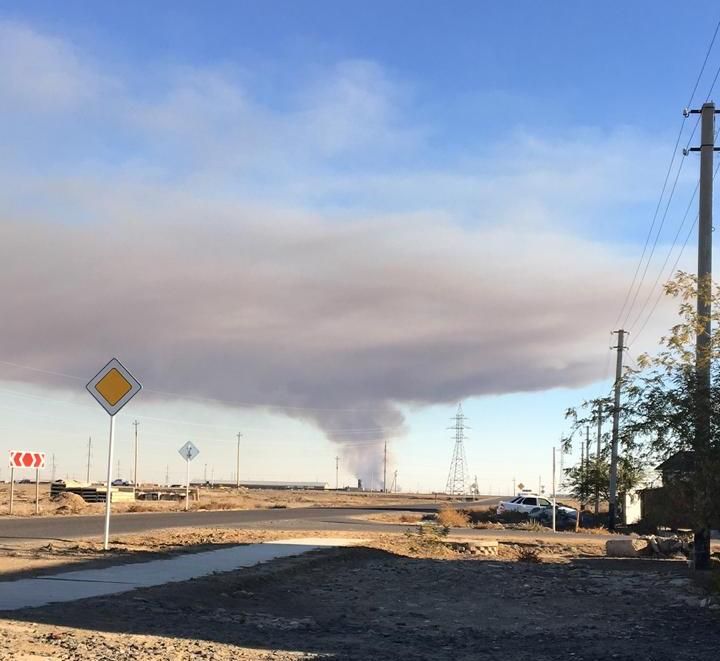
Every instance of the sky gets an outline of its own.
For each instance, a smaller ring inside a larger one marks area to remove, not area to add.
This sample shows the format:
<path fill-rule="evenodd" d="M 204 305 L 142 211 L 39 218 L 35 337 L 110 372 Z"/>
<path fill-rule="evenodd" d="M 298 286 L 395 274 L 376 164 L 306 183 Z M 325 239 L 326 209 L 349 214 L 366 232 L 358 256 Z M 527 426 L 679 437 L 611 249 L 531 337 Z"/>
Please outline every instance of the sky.
<path fill-rule="evenodd" d="M 677 155 L 661 197 L 675 145 L 695 144 L 694 118 L 683 120 L 682 108 L 705 100 L 720 62 L 720 44 L 714 45 L 694 95 L 694 86 L 719 17 L 714 7 L 663 2 L 560 3 L 299 2 L 0 2 L 0 284 L 3 295 L 0 348 L 0 450 L 37 449 L 55 456 L 56 476 L 84 478 L 91 437 L 91 478 L 101 479 L 105 471 L 109 420 L 83 386 L 112 357 L 120 358 L 145 389 L 117 417 L 117 465 L 112 472 L 130 480 L 134 420 L 139 421 L 140 480 L 181 482 L 185 465 L 176 450 L 190 439 L 200 448 L 191 477 L 229 479 L 235 474 L 236 433 L 241 432 L 241 478 L 247 480 L 322 480 L 334 485 L 337 456 L 340 484 L 380 484 L 383 442 L 389 441 L 389 470 L 404 490 L 444 490 L 452 451 L 451 420 L 460 402 L 468 418 L 468 472 L 485 492 L 509 495 L 513 482 L 549 484 L 553 446 L 567 429 L 564 410 L 610 389 L 611 331 L 622 325 L 631 332 L 628 365 L 673 323 L 675 303 L 657 296 L 673 265 L 692 270 L 698 157 Z M 639 261 L 654 217 L 651 257 L 647 268 Z M 630 290 L 639 263 L 642 287 Z"/>

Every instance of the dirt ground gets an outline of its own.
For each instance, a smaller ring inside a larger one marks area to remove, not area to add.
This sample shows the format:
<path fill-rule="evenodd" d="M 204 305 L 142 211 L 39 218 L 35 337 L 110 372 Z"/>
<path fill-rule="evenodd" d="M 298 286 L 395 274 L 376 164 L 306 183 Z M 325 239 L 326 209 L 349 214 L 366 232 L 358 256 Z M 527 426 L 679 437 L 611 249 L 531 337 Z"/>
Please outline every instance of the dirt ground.
<path fill-rule="evenodd" d="M 241 489 L 240 493 L 230 488 L 200 488 L 199 500 L 191 503 L 191 509 L 220 510 L 307 507 L 359 507 L 383 505 L 391 506 L 424 502 L 442 502 L 450 500 L 443 494 L 385 494 L 374 492 L 341 492 L 330 491 Z M 104 510 L 104 503 L 54 502 L 49 495 L 50 484 L 40 484 L 39 512 L 41 516 L 83 514 L 101 514 Z M 178 501 L 142 501 L 113 503 L 113 512 L 125 512 L 179 511 L 184 509 L 184 500 Z M 35 516 L 35 484 L 15 484 L 14 516 Z M 0 516 L 8 516 L 9 484 L 0 483 Z"/>
<path fill-rule="evenodd" d="M 720 639 L 718 610 L 701 607 L 702 591 L 691 581 L 684 561 L 610 560 L 602 557 L 602 543 L 578 547 L 546 546 L 538 548 L 543 563 L 517 561 L 525 544 L 501 544 L 501 557 L 491 559 L 461 553 L 436 541 L 410 533 L 403 535 L 378 535 L 358 548 L 324 550 L 225 574 L 118 595 L 11 613 L 0 624 L 0 659 L 59 659 L 118 660 L 205 659 L 253 661 L 264 659 L 411 660 L 491 659 L 521 661 L 625 659 L 635 661 L 715 660 Z M 132 554 L 199 549 L 243 539 L 243 531 L 206 530 L 189 540 L 183 530 L 116 540 Z M 253 541 L 292 533 L 251 531 Z"/>
<path fill-rule="evenodd" d="M 0 546 L 0 580 L 12 580 L 18 577 L 51 573 L 60 570 L 106 566 L 112 564 L 147 561 L 152 559 L 213 549 L 232 544 L 245 544 L 300 537 L 353 537 L 364 540 L 366 545 L 409 557 L 455 557 L 450 545 L 467 541 L 460 531 L 445 538 L 447 543 L 438 544 L 415 534 L 416 527 L 409 526 L 404 534 L 384 534 L 352 531 L 268 530 L 218 528 L 177 528 L 138 534 L 117 535 L 110 538 L 110 551 L 104 551 L 100 540 L 56 541 L 52 543 L 14 540 Z M 553 545 L 545 543 L 536 548 L 557 560 L 579 554 L 596 555 L 603 553 L 604 539 L 581 545 Z M 512 559 L 519 544 L 528 544 L 527 538 L 509 538 L 500 546 L 503 557 Z"/>

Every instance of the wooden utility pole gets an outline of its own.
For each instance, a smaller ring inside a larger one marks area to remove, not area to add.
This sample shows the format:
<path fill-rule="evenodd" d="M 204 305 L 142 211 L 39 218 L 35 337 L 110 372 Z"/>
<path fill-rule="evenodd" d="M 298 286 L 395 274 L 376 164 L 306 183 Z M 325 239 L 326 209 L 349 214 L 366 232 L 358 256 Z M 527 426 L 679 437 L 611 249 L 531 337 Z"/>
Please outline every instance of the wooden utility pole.
<path fill-rule="evenodd" d="M 704 103 L 700 110 L 686 110 L 686 116 L 691 113 L 701 115 L 701 146 L 688 151 L 700 151 L 700 167 L 698 229 L 698 256 L 696 364 L 694 463 L 695 461 L 694 505 L 696 524 L 694 536 L 693 564 L 695 569 L 710 569 L 710 536 L 713 498 L 717 496 L 710 489 L 714 464 L 711 449 L 711 371 L 712 349 L 711 323 L 712 275 L 712 245 L 713 165 L 715 146 L 715 103 Z"/>
<path fill-rule="evenodd" d="M 596 467 L 599 467 L 601 452 L 602 415 L 602 404 L 601 400 L 597 400 L 597 428 L 596 451 L 595 462 L 596 460 Z M 600 498 L 599 481 L 596 473 L 595 492 L 595 516 L 599 516 L 599 506 Z"/>
<path fill-rule="evenodd" d="M 624 348 L 624 340 L 626 331 L 621 329 L 613 333 L 618 335 L 618 345 L 613 348 L 617 349 L 616 372 L 614 391 L 613 426 L 612 433 L 611 455 L 609 485 L 609 512 L 608 529 L 614 532 L 617 521 L 617 474 L 618 452 L 619 422 L 621 394 L 622 372 L 622 359 Z"/>
<path fill-rule="evenodd" d="M 335 486 L 336 492 L 339 488 L 339 456 L 335 456 L 335 464 L 336 479 Z"/>
<path fill-rule="evenodd" d="M 555 501 L 556 503 L 555 496 L 555 447 L 553 444 L 553 533 L 556 529 L 555 518 Z"/>
<path fill-rule="evenodd" d="M 585 468 L 584 445 L 581 439 L 580 447 L 581 451 L 580 466 L 580 480 L 579 509 L 582 509 L 583 507 L 587 484 L 586 483 L 587 475 L 586 477 Z"/>
<path fill-rule="evenodd" d="M 590 499 L 590 484 L 591 486 L 590 477 L 590 427 L 586 425 L 586 433 L 585 456 L 585 483 L 586 487 L 585 494 L 585 501 L 586 506 Z"/>

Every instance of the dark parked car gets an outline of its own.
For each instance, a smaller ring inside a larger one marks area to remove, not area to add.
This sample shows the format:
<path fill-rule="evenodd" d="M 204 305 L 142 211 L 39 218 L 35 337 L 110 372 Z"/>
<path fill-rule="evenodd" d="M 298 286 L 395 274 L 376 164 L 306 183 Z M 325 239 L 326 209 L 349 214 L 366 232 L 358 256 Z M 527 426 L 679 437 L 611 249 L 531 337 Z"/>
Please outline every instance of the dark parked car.
<path fill-rule="evenodd" d="M 575 527 L 577 515 L 577 511 L 571 508 L 564 506 L 557 505 L 555 509 L 556 511 L 556 529 L 566 529 Z M 529 518 L 538 522 L 547 527 L 552 527 L 552 507 L 536 507 L 528 513 Z"/>

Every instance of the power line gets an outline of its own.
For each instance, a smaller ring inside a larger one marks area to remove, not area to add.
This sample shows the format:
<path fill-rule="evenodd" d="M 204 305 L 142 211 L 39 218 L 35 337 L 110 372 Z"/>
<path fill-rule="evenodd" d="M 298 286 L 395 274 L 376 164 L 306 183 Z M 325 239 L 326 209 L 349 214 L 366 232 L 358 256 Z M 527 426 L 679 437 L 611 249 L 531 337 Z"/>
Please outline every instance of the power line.
<path fill-rule="evenodd" d="M 641 290 L 661 234 L 665 223 L 670 205 L 673 199 L 679 178 L 685 161 L 682 159 L 678 167 L 668 199 L 650 251 L 647 258 L 642 274 L 638 283 L 633 297 L 624 320 L 623 326 L 627 325 L 628 320 L 631 314 L 638 296 Z M 688 146 L 692 137 L 688 139 Z"/>
<path fill-rule="evenodd" d="M 667 282 L 677 267 L 686 246 L 697 224 L 697 215 L 689 231 L 674 263 L 669 276 L 666 281 Z M 657 296 L 653 306 L 640 329 L 639 329 L 635 335 L 635 340 L 636 342 L 646 327 L 650 319 L 653 315 L 664 293 L 665 292 L 661 289 Z"/>
<path fill-rule="evenodd" d="M 684 117 L 672 151 L 672 157 L 668 166 L 658 202 L 655 209 L 650 227 L 647 234 L 640 258 L 637 265 L 630 285 L 627 292 L 621 308 L 614 325 L 617 326 L 624 313 L 631 295 L 634 290 L 639 272 L 644 260 L 648 245 L 652 236 L 657 218 L 676 157 L 682 134 L 687 118 Z"/>
<path fill-rule="evenodd" d="M 684 116 L 676 138 L 671 157 L 665 176 L 661 191 L 644 244 L 642 252 L 634 273 L 633 277 L 614 325 L 617 326 L 621 319 L 634 290 L 639 272 L 642 267 L 650 240 L 653 234 L 658 215 L 678 152 L 678 148 L 688 116 Z M 718 20 L 711 40 L 706 51 L 703 62 L 692 89 L 686 107 L 690 107 L 696 93 L 720 29 L 720 20 Z M 682 169 L 682 160 L 673 185 L 672 190 L 667 202 L 665 215 L 672 199 L 679 174 Z M 720 67 L 718 67 L 709 92 L 708 97 L 712 91 L 720 73 Z M 633 301 L 637 298 L 637 294 L 641 287 L 647 269 L 646 265 L 643 277 L 638 285 Z M 664 215 L 653 246 L 653 252 L 664 221 Z M 688 143 L 689 144 L 697 128 L 699 121 L 699 117 L 692 131 Z M 634 302 L 627 311 L 626 320 L 630 316 Z M 648 260 L 648 265 L 652 256 L 652 252 Z"/>
<path fill-rule="evenodd" d="M 683 253 L 692 234 L 697 224 L 698 218 L 697 213 L 687 234 L 679 252 L 664 282 L 665 285 L 672 277 L 676 270 Z M 664 286 L 658 293 L 653 305 L 639 330 L 635 334 L 635 342 L 636 342 L 656 310 L 664 293 Z M 671 255 L 676 243 L 679 234 L 685 222 L 685 217 L 684 217 L 668 254 L 659 275 L 660 276 Z M 720 163 L 715 167 L 713 178 L 714 180 L 720 170 Z M 691 205 L 697 190 L 697 185 L 690 203 Z M 639 319 L 639 315 L 635 322 L 636 324 Z M 657 278 L 654 286 L 657 286 Z M 720 133 L 720 128 L 716 135 Z M 651 290 L 649 295 L 653 294 Z"/>
<path fill-rule="evenodd" d="M 260 402 L 251 402 L 236 400 L 230 400 L 208 397 L 201 397 L 153 389 L 145 386 L 144 391 L 158 395 L 191 401 L 216 403 L 241 407 L 273 409 L 282 411 L 291 410 L 307 411 L 356 412 L 372 412 L 383 411 L 378 407 L 316 407 L 285 404 L 271 404 Z M 35 367 L 1 359 L 0 364 L 30 371 L 82 381 L 87 381 L 87 377 Z"/>
<path fill-rule="evenodd" d="M 4 394 L 16 397 L 25 398 L 33 400 L 46 401 L 65 405 L 71 405 L 96 411 L 97 407 L 90 404 L 69 400 L 48 397 L 6 389 L 0 389 L 0 394 Z M 328 433 L 345 434 L 374 434 L 381 436 L 391 430 L 402 428 L 401 424 L 382 427 L 354 428 L 332 428 L 322 430 Z M 195 426 L 219 429 L 236 429 L 234 427 L 209 423 L 202 423 L 174 418 L 167 418 L 145 415 L 138 415 L 137 418 L 141 420 L 161 422 L 183 425 Z M 248 430 L 262 432 L 271 430 L 260 428 L 248 428 Z"/>
<path fill-rule="evenodd" d="M 668 262 L 677 244 L 678 239 L 687 219 L 690 210 L 698 190 L 698 185 L 697 183 L 695 189 L 691 197 L 681 222 L 678 227 L 669 250 L 668 250 L 664 261 L 658 272 L 657 276 L 646 297 L 638 313 L 629 328 L 633 329 L 643 315 L 664 272 Z M 695 222 L 698 220 L 696 216 Z"/>

